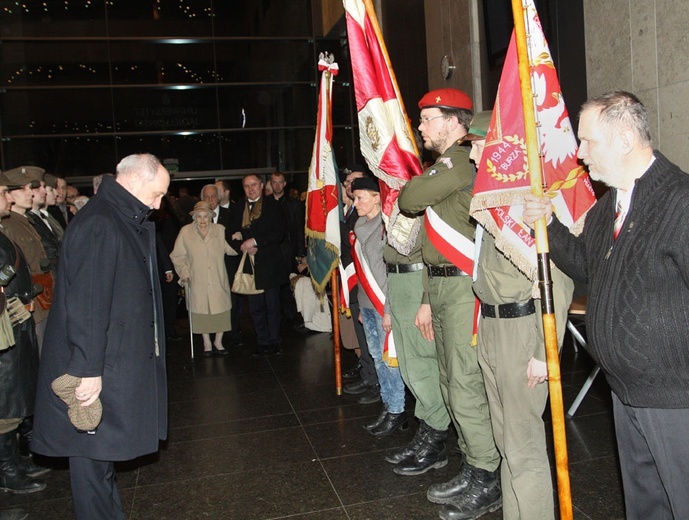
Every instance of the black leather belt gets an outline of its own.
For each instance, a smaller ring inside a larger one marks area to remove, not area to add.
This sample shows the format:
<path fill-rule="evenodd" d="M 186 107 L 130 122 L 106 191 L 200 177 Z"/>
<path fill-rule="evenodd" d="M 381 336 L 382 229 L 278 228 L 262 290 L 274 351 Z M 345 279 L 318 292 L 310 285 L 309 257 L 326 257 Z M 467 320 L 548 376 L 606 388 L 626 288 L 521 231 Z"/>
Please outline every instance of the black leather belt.
<path fill-rule="evenodd" d="M 387 264 L 387 273 L 407 273 L 421 271 L 424 267 L 424 263 L 415 263 L 411 264 Z"/>
<path fill-rule="evenodd" d="M 452 265 L 434 266 L 436 265 L 427 265 L 429 277 L 445 277 L 462 276 L 466 276 L 467 274 L 456 266 Z"/>
<path fill-rule="evenodd" d="M 492 305 L 481 303 L 481 313 L 483 317 L 490 318 L 516 318 L 528 316 L 534 314 L 536 311 L 534 299 L 531 299 L 524 303 L 513 303 L 498 305 Z"/>

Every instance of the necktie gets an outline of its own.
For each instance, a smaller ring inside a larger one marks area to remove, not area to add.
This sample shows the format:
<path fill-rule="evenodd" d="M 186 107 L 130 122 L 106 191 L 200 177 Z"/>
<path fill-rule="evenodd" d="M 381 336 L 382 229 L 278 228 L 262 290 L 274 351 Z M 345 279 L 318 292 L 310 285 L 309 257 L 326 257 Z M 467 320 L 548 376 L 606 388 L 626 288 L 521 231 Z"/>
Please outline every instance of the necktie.
<path fill-rule="evenodd" d="M 617 202 L 616 214 L 614 223 L 613 234 L 614 240 L 616 240 L 622 228 L 626 215 L 626 211 L 623 209 L 621 200 Z"/>

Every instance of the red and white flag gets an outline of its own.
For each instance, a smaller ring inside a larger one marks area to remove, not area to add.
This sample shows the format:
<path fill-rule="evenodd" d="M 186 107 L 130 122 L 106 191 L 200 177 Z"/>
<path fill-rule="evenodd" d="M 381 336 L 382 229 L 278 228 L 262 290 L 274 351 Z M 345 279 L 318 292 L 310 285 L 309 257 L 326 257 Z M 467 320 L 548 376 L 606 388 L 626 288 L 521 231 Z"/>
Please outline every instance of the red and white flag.
<path fill-rule="evenodd" d="M 419 226 L 418 220 L 405 217 L 399 213 L 397 202 L 399 191 L 410 178 L 423 172 L 408 125 L 403 103 L 396 88 L 394 74 L 387 62 L 385 44 L 379 36 L 378 22 L 370 0 L 343 0 L 346 16 L 348 38 L 358 116 L 361 152 L 372 172 L 383 181 L 381 189 L 382 212 L 388 234 L 388 242 L 401 253 L 408 254 L 413 246 Z"/>
<path fill-rule="evenodd" d="M 331 145 L 332 137 L 331 104 L 333 77 L 338 73 L 338 67 L 331 55 L 321 54 L 318 66 L 322 73 L 319 96 L 316 133 L 311 163 L 309 169 L 307 198 L 306 203 L 306 221 L 305 230 L 308 237 L 307 262 L 314 287 L 318 293 L 323 294 L 332 272 L 338 266 L 341 243 L 340 232 L 340 201 L 339 182 L 335 160 Z"/>
<path fill-rule="evenodd" d="M 485 146 L 474 187 L 474 196 L 471 203 L 471 215 L 496 237 L 496 245 L 521 270 L 533 280 L 537 280 L 537 263 L 535 241 L 531 236 L 529 228 L 522 222 L 523 196 L 530 192 L 530 184 L 525 137 L 525 127 L 519 78 L 518 61 L 515 37 L 513 32 L 504 65 Z M 581 232 L 586 213 L 596 200 L 589 177 L 577 160 L 577 144 L 564 101 L 554 65 L 533 1 L 528 1 L 525 12 L 530 64 L 543 175 L 547 186 L 547 195 L 551 197 L 558 219 L 577 234 Z"/>

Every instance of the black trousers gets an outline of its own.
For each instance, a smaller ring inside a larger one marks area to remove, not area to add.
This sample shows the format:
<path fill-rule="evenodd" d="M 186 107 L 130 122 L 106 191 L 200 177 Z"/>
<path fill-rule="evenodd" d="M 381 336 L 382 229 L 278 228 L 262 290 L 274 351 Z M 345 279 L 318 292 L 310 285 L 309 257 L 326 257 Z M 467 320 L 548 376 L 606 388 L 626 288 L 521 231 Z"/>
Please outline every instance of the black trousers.
<path fill-rule="evenodd" d="M 99 461 L 83 457 L 70 457 L 70 476 L 75 514 L 77 520 L 126 520 L 115 481 L 114 462 Z"/>
<path fill-rule="evenodd" d="M 261 294 L 248 296 L 249 308 L 256 335 L 256 341 L 259 348 L 262 348 L 281 344 L 280 327 L 280 286 L 263 290 L 265 292 Z"/>

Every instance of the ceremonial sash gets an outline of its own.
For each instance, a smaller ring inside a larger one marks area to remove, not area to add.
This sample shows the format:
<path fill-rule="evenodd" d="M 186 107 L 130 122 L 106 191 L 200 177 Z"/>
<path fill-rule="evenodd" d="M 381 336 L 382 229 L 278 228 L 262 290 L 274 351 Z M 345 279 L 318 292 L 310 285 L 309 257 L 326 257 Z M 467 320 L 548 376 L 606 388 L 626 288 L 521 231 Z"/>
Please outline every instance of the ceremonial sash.
<path fill-rule="evenodd" d="M 426 233 L 429 239 L 434 246 L 443 256 L 469 276 L 472 276 L 474 272 L 475 243 L 457 231 L 448 224 L 429 206 L 426 210 L 425 227 Z M 478 321 L 480 314 L 480 300 L 476 297 L 473 316 L 473 323 L 472 346 L 477 344 Z"/>
<path fill-rule="evenodd" d="M 385 295 L 375 279 L 366 260 L 361 250 L 361 246 L 354 233 L 350 231 L 349 235 L 351 246 L 351 252 L 353 263 L 356 269 L 358 280 L 374 307 L 381 317 L 384 315 Z M 395 346 L 392 331 L 386 333 L 383 350 L 383 361 L 393 368 L 398 366 Z"/>
<path fill-rule="evenodd" d="M 474 259 L 474 242 L 457 231 L 448 224 L 429 206 L 426 210 L 425 227 L 426 233 L 430 241 L 437 250 L 446 258 L 465 273 L 469 275 L 473 274 Z"/>

